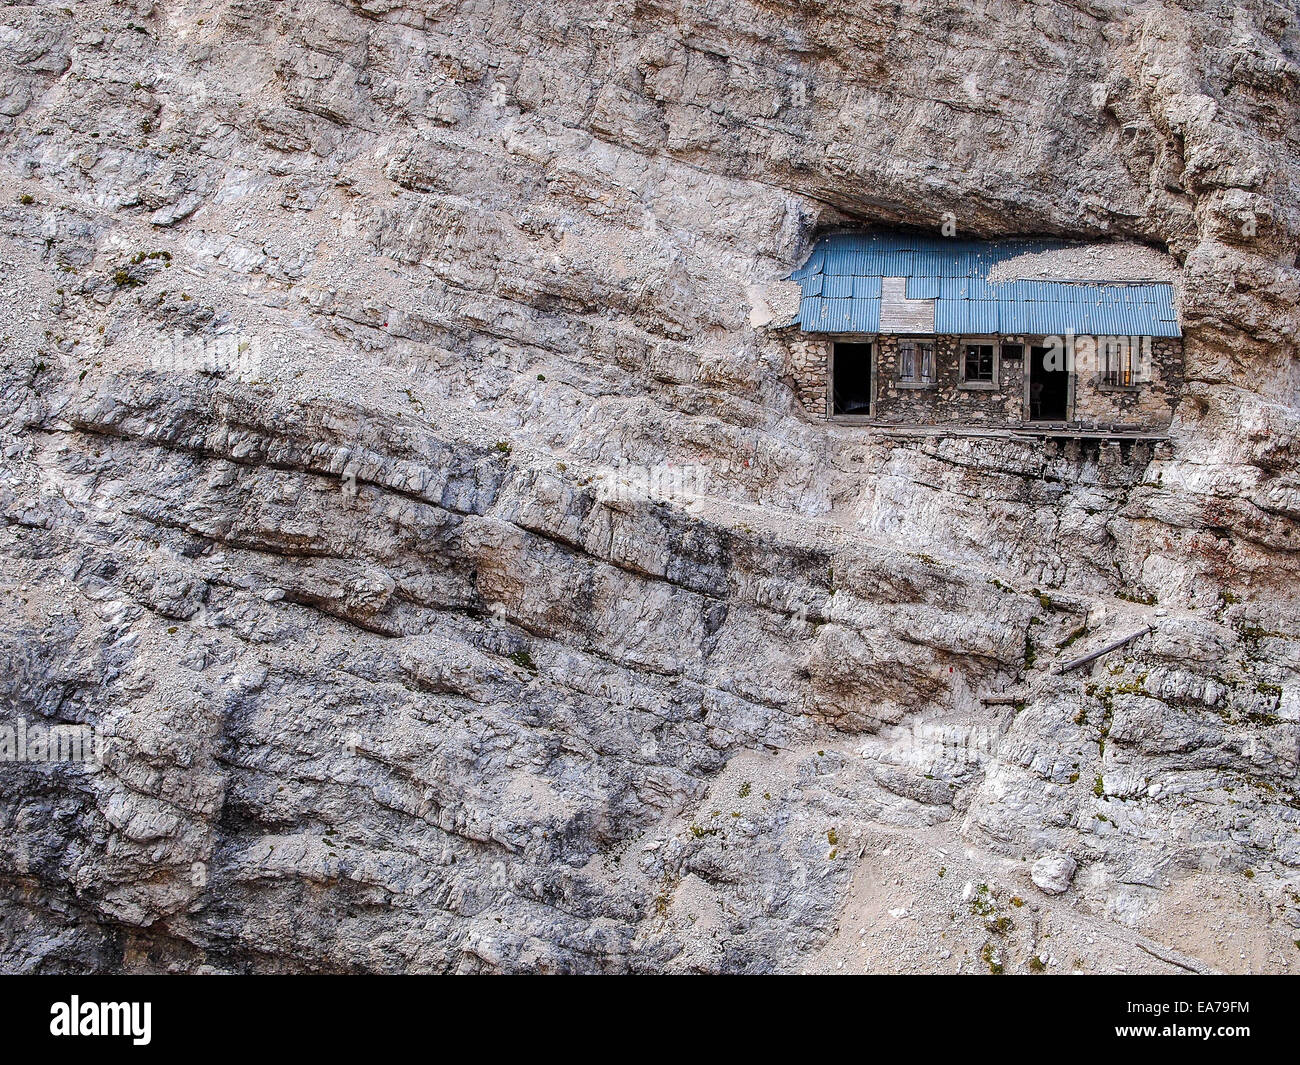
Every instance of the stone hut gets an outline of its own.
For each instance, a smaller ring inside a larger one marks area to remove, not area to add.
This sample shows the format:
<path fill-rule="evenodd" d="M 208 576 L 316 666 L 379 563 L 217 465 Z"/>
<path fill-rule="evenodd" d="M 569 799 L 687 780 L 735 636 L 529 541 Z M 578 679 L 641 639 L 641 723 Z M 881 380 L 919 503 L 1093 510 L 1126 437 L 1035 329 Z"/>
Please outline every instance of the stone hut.
<path fill-rule="evenodd" d="M 1183 348 L 1173 285 L 1165 279 L 1124 280 L 1016 277 L 1016 263 L 1041 261 L 1042 253 L 1081 246 L 1060 241 L 1016 239 L 980 241 L 886 232 L 830 234 L 819 239 L 806 262 L 790 276 L 802 287 L 798 316 L 785 329 L 792 373 L 805 409 L 814 417 L 892 429 L 939 427 L 964 432 L 1161 439 L 1167 431 L 1183 380 Z"/>

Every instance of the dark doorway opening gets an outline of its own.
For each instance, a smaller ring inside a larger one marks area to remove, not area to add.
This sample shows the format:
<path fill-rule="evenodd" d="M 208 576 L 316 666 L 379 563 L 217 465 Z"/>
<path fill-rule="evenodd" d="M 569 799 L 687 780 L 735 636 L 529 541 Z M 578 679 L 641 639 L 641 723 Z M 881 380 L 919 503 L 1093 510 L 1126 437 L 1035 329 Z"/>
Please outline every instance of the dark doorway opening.
<path fill-rule="evenodd" d="M 1033 346 L 1030 351 L 1029 394 L 1029 421 L 1040 421 L 1063 422 L 1067 420 L 1069 399 L 1069 373 L 1064 367 L 1056 368 L 1050 364 L 1064 360 L 1059 350 L 1054 358 L 1048 358 L 1053 349 L 1041 346 Z"/>
<path fill-rule="evenodd" d="M 833 346 L 832 415 L 871 415 L 871 378 L 873 345 L 869 343 L 837 343 Z"/>

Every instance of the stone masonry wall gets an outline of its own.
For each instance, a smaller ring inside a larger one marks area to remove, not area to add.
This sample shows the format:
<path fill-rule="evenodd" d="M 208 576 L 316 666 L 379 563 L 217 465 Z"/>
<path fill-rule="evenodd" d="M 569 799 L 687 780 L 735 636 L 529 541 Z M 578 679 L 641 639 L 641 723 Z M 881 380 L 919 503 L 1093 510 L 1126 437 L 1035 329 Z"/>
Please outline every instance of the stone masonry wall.
<path fill-rule="evenodd" d="M 933 387 L 923 388 L 901 386 L 898 380 L 898 338 L 893 336 L 880 337 L 875 416 L 884 422 L 908 425 L 938 422 L 975 426 L 1003 426 L 1021 421 L 1023 387 L 1020 363 L 1003 363 L 994 388 L 972 388 L 963 384 L 958 353 L 960 338 L 953 336 L 934 337 L 936 382 Z"/>
<path fill-rule="evenodd" d="M 797 339 L 789 344 L 789 372 L 795 383 L 795 388 L 803 408 L 814 418 L 824 420 L 827 416 L 827 383 L 828 365 L 831 343 L 823 340 Z"/>
<path fill-rule="evenodd" d="M 873 399 L 873 418 L 884 424 L 1006 427 L 1021 425 L 1025 422 L 1024 375 L 1032 338 L 1006 336 L 1001 343 L 1023 345 L 1024 355 L 1021 359 L 999 358 L 996 388 L 972 388 L 962 383 L 959 355 L 961 336 L 935 336 L 936 382 L 930 387 L 907 387 L 898 381 L 898 336 L 855 336 L 852 340 L 877 343 L 876 390 Z M 1092 361 L 1075 376 L 1073 420 L 1102 427 L 1121 425 L 1160 431 L 1168 427 L 1184 383 L 1182 339 L 1156 339 L 1152 341 L 1149 379 L 1130 389 L 1104 386 Z M 829 357 L 834 340 L 799 337 L 788 342 L 790 376 L 803 407 L 813 419 L 826 420 Z"/>
<path fill-rule="evenodd" d="M 1158 339 L 1152 341 L 1149 379 L 1131 388 L 1118 388 L 1102 384 L 1100 375 L 1094 368 L 1076 375 L 1074 418 L 1085 423 L 1139 425 L 1145 428 L 1168 428 L 1185 380 L 1183 361 L 1183 340 L 1178 338 Z"/>

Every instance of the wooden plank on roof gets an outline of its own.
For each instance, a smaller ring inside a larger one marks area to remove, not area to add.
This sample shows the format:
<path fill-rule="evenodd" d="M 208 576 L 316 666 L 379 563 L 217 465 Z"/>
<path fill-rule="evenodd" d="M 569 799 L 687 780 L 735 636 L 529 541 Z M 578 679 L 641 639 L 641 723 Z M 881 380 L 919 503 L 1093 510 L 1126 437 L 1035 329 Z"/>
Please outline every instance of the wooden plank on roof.
<path fill-rule="evenodd" d="M 906 277 L 884 277 L 881 282 L 880 331 L 888 333 L 909 333 L 934 334 L 934 299 L 906 299 Z"/>

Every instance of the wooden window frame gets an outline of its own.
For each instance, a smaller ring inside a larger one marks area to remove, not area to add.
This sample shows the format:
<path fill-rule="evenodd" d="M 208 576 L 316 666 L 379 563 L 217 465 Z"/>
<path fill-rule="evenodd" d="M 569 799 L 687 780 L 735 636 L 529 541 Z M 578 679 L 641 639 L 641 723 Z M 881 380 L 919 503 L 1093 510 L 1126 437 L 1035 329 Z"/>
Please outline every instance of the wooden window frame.
<path fill-rule="evenodd" d="M 1132 337 L 1128 337 L 1126 351 L 1128 362 L 1127 371 L 1130 379 L 1126 382 L 1118 380 L 1109 380 L 1111 372 L 1110 365 L 1110 353 L 1099 342 L 1097 356 L 1100 363 L 1096 377 L 1096 386 L 1099 391 L 1106 392 L 1131 393 L 1138 391 L 1141 383 L 1138 372 L 1139 361 L 1135 356 Z M 1123 373 L 1122 368 L 1115 371 L 1117 375 Z M 1119 339 L 1098 337 L 1098 341 L 1105 339 Z M 1142 338 L 1138 337 L 1139 344 Z"/>
<path fill-rule="evenodd" d="M 896 339 L 896 358 L 895 387 L 902 389 L 923 390 L 932 390 L 938 387 L 937 361 L 938 355 L 936 337 L 898 335 Z M 902 348 L 903 344 L 928 345 L 930 349 L 931 376 L 928 380 L 920 376 L 910 379 L 902 378 Z"/>
<path fill-rule="evenodd" d="M 1001 373 L 1001 338 L 994 336 L 961 336 L 959 340 L 957 351 L 960 378 L 958 387 L 963 390 L 978 391 L 995 391 L 1000 387 Z M 992 380 L 968 379 L 966 375 L 966 355 L 965 348 L 970 345 L 992 346 Z"/>

